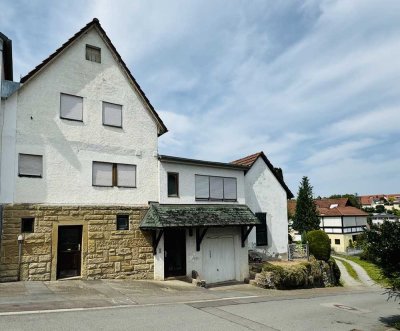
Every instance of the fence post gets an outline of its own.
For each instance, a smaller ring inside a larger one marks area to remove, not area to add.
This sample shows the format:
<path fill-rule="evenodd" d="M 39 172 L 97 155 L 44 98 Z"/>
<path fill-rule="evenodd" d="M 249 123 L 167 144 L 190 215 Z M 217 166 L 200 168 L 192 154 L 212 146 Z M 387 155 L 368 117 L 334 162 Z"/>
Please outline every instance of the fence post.
<path fill-rule="evenodd" d="M 307 259 L 308 262 L 309 260 L 309 245 L 307 240 L 306 245 Z"/>

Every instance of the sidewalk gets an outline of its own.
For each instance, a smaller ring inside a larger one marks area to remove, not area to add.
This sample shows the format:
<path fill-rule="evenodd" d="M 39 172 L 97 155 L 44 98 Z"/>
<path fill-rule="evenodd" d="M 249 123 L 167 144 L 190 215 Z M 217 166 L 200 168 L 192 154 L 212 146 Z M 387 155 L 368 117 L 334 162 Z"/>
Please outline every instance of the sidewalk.
<path fill-rule="evenodd" d="M 343 288 L 319 288 L 287 291 L 267 290 L 259 288 L 246 284 L 228 285 L 207 289 L 195 287 L 191 284 L 180 281 L 155 281 L 147 280 L 143 281 L 127 280 L 65 280 L 63 281 L 39 282 L 22 282 L 0 283 L 0 314 L 8 312 L 14 312 L 74 309 L 90 309 L 139 305 L 158 305 L 176 303 L 194 303 L 199 302 L 226 301 L 238 303 L 267 301 L 282 298 L 307 298 L 342 293 L 350 293 L 355 289 Z"/>

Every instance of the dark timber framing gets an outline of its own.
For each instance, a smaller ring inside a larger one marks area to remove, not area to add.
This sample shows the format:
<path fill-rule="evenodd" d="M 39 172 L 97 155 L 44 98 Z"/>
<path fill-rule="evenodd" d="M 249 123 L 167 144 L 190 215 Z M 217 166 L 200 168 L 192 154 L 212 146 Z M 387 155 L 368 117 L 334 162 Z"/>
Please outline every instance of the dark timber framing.
<path fill-rule="evenodd" d="M 247 229 L 247 226 L 242 226 L 241 229 L 241 246 L 244 247 L 245 247 L 245 242 L 248 237 L 248 236 L 254 227 L 254 225 L 250 225 Z"/>
<path fill-rule="evenodd" d="M 200 246 L 203 239 L 207 231 L 208 231 L 208 227 L 207 227 L 205 228 L 204 228 L 202 232 L 201 232 L 200 228 L 196 228 L 196 251 L 200 251 Z"/>
<path fill-rule="evenodd" d="M 164 231 L 162 228 L 157 235 L 157 231 L 156 230 L 152 231 L 152 241 L 153 251 L 153 255 L 156 255 L 157 252 L 157 248 L 162 236 L 164 232 Z"/>

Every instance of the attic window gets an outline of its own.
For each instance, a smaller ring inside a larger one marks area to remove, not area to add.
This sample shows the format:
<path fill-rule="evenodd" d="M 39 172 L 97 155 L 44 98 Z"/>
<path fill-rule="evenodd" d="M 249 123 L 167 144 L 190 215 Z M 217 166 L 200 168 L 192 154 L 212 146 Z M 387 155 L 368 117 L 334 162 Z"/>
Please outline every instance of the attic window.
<path fill-rule="evenodd" d="M 86 45 L 86 60 L 88 60 L 94 62 L 101 63 L 101 49 L 97 47 L 89 45 Z"/>

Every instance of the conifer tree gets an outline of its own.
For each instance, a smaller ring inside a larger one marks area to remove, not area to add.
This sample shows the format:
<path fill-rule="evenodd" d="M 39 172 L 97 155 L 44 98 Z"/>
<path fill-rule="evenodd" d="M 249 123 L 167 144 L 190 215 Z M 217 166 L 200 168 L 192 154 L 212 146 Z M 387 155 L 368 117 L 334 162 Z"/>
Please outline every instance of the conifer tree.
<path fill-rule="evenodd" d="M 301 233 L 307 232 L 313 230 L 318 230 L 320 222 L 318 213 L 316 205 L 313 198 L 312 186 L 310 184 L 308 177 L 304 176 L 300 184 L 297 199 L 295 215 L 293 221 L 293 228 Z"/>

